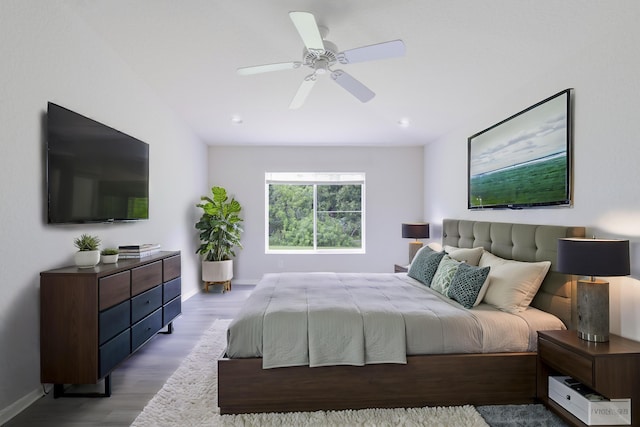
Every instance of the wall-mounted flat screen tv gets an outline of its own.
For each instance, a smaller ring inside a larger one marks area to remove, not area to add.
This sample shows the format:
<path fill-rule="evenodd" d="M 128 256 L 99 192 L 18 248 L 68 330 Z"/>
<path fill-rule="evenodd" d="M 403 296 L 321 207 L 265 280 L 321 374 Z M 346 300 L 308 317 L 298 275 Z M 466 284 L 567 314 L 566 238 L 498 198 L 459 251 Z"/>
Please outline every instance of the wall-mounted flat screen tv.
<path fill-rule="evenodd" d="M 145 220 L 149 218 L 149 144 L 53 103 L 48 103 L 47 119 L 46 174 L 48 216 L 48 223 L 55 224 Z"/>
<path fill-rule="evenodd" d="M 572 153 L 571 144 L 571 99 L 572 89 L 566 89 L 468 138 L 468 209 L 497 208 L 523 208 L 549 206 L 571 205 L 571 157 Z"/>

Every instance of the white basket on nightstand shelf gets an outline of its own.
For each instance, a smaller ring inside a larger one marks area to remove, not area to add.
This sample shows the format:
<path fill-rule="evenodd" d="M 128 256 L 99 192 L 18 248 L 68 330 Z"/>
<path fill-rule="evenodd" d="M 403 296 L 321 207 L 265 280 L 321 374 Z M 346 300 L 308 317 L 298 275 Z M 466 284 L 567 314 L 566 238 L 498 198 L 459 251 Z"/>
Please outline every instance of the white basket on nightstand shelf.
<path fill-rule="evenodd" d="M 590 390 L 586 387 L 568 376 L 550 376 L 548 380 L 549 382 L 549 398 L 561 406 L 583 422 L 588 425 L 630 425 L 631 421 L 631 399 L 607 399 Z"/>

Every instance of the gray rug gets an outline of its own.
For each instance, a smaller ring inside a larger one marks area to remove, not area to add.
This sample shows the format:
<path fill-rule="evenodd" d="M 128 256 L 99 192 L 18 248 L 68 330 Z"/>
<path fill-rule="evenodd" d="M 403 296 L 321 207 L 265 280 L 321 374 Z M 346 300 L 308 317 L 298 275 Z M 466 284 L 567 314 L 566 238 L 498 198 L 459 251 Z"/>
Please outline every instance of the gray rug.
<path fill-rule="evenodd" d="M 477 410 L 491 427 L 505 427 L 509 426 L 534 427 L 564 427 L 569 425 L 563 422 L 560 418 L 540 404 L 535 405 L 502 405 L 480 406 L 476 407 Z"/>

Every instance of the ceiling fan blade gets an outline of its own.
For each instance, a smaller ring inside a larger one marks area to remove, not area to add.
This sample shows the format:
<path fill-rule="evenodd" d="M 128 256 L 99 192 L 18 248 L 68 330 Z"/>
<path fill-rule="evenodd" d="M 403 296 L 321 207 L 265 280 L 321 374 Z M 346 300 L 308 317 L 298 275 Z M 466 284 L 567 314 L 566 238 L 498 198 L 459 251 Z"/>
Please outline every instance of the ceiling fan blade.
<path fill-rule="evenodd" d="M 313 73 L 304 79 L 292 101 L 289 106 L 290 109 L 297 109 L 301 107 L 304 103 L 307 97 L 315 84 L 316 80 L 316 77 Z"/>
<path fill-rule="evenodd" d="M 298 68 L 302 65 L 301 62 L 287 62 L 285 63 L 280 63 L 268 64 L 256 66 L 242 67 L 237 69 L 237 73 L 240 75 L 249 75 L 267 72 L 283 70 L 294 69 Z"/>
<path fill-rule="evenodd" d="M 340 55 L 345 61 L 340 60 L 341 63 L 353 63 L 399 57 L 405 55 L 405 46 L 403 40 L 395 40 L 376 44 L 352 49 L 344 51 Z"/>
<path fill-rule="evenodd" d="M 296 11 L 288 13 L 305 45 L 308 50 L 324 50 L 324 43 L 319 29 L 317 23 L 313 14 L 308 12 L 294 12 Z"/>
<path fill-rule="evenodd" d="M 345 72 L 341 70 L 334 70 L 331 75 L 332 79 L 339 85 L 349 92 L 363 103 L 370 101 L 374 96 L 375 98 L 375 93 L 369 89 L 363 84 Z"/>

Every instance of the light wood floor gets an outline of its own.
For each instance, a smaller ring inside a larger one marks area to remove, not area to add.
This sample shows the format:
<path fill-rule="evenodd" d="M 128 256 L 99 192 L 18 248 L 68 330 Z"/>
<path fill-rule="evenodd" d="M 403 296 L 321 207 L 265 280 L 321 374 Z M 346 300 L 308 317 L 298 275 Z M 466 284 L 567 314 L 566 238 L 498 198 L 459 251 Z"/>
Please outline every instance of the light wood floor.
<path fill-rule="evenodd" d="M 204 331 L 217 319 L 232 319 L 254 286 L 234 285 L 232 291 L 223 294 L 217 293 L 200 293 L 183 302 L 182 315 L 174 321 L 174 332 L 170 335 L 158 335 L 139 350 L 112 373 L 112 396 L 108 398 L 63 398 L 53 399 L 52 393 L 42 398 L 7 423 L 6 427 L 39 426 L 55 427 L 94 426 L 129 426 L 148 402 L 160 389 L 195 345 Z M 103 383 L 96 386 L 86 386 L 76 387 L 73 391 L 103 391 Z"/>

